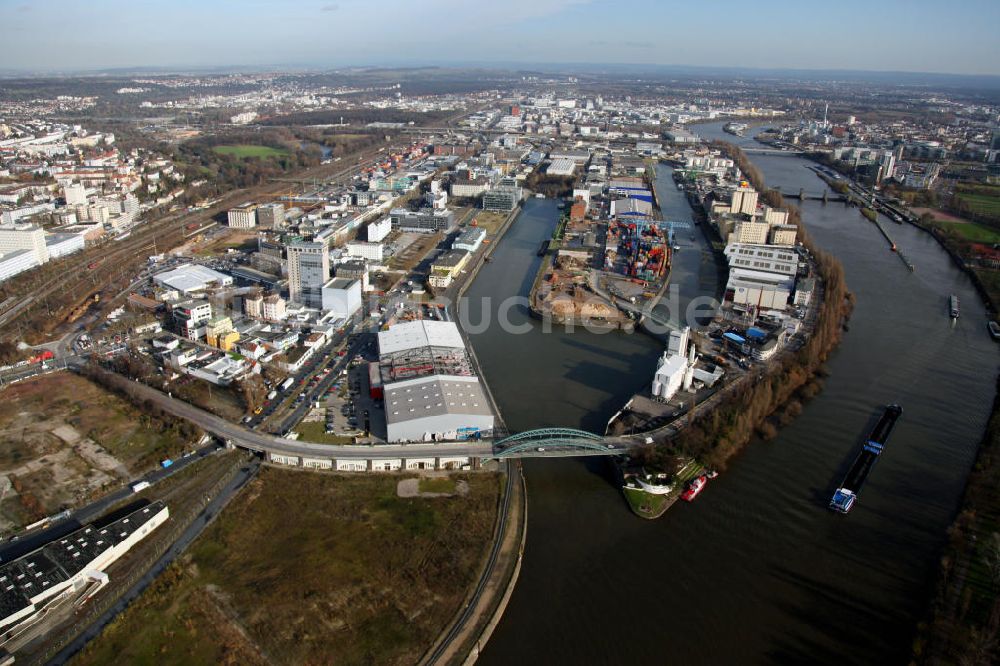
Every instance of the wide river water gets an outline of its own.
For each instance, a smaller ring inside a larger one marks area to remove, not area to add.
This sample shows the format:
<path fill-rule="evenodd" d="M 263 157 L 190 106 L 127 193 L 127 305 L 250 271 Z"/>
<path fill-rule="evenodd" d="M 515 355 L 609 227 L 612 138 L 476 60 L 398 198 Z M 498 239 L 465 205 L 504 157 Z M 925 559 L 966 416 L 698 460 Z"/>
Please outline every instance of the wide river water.
<path fill-rule="evenodd" d="M 916 266 L 913 274 L 903 266 L 871 223 L 840 203 L 805 202 L 802 217 L 817 244 L 840 258 L 857 303 L 848 333 L 830 360 L 824 390 L 772 441 L 751 443 L 693 504 L 676 505 L 656 522 L 632 516 L 602 459 L 529 460 L 525 463 L 529 502 L 528 536 L 522 572 L 507 611 L 480 659 L 480 664 L 544 663 L 661 663 L 712 664 L 783 663 L 905 663 L 915 627 L 925 604 L 947 528 L 953 517 L 993 400 L 998 355 L 985 327 L 985 312 L 971 284 L 933 239 L 915 228 L 886 222 L 897 243 Z M 557 424 L 599 432 L 632 393 L 650 381 L 662 344 L 645 334 L 544 331 L 521 304 L 510 309 L 507 319 L 524 330 L 514 334 L 495 323 L 504 298 L 527 294 L 539 263 L 535 250 L 554 230 L 559 212 L 553 202 L 531 199 L 469 290 L 468 319 L 475 325 L 488 313 L 492 324 L 471 340 L 505 419 L 512 432 Z M 906 410 L 851 515 L 832 514 L 825 505 L 881 405 L 898 401 Z M 696 295 L 717 293 L 716 275 L 701 232 L 681 231 L 672 280 L 681 290 L 683 304 Z M 819 193 L 824 186 L 799 157 L 751 156 L 772 186 Z M 691 211 L 662 166 L 658 176 L 664 217 L 688 222 Z M 721 123 L 694 128 L 704 137 L 754 144 L 722 133 Z M 947 297 L 954 292 L 962 299 L 962 317 L 953 324 L 947 314 Z"/>

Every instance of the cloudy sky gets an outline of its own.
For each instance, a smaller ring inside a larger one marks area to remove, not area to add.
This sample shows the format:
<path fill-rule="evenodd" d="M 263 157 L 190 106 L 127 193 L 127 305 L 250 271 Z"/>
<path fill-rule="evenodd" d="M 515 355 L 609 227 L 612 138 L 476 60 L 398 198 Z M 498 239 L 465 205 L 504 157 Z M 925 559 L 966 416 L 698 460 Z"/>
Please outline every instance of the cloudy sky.
<path fill-rule="evenodd" d="M 372 64 L 481 63 L 626 63 L 820 69 L 845 69 L 1000 74 L 1000 0 L 743 0 L 284 0 L 0 0 L 0 69 L 65 70 L 149 66 L 307 65 L 325 67 Z"/>

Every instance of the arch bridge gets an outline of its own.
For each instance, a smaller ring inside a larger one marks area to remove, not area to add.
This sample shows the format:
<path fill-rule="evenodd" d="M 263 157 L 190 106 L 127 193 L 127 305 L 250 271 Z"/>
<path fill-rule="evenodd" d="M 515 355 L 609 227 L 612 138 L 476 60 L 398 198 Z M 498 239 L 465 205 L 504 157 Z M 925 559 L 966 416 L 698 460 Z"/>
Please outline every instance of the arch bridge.
<path fill-rule="evenodd" d="M 493 442 L 493 453 L 495 458 L 534 457 L 561 457 L 607 455 L 622 455 L 627 451 L 624 441 L 614 438 L 609 438 L 582 430 L 567 428 L 542 428 L 513 434 Z"/>

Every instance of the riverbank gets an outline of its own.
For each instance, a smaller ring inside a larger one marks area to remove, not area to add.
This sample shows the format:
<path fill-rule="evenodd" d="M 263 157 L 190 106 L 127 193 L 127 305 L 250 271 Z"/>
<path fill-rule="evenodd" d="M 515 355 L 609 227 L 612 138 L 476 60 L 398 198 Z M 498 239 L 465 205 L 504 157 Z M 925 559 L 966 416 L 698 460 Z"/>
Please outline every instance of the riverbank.
<path fill-rule="evenodd" d="M 931 216 L 925 214 L 918 215 L 899 206 L 900 215 L 896 221 L 906 222 L 931 236 L 950 257 L 954 264 L 969 276 L 974 287 L 986 305 L 991 316 L 995 319 L 1000 311 L 1000 270 L 984 266 L 973 265 L 965 255 L 969 252 L 970 242 L 961 235 L 938 226 Z M 856 181 L 852 180 L 850 174 L 839 170 L 844 179 L 838 182 L 818 172 L 817 175 L 829 186 L 842 185 L 846 190 L 848 182 L 855 187 L 861 187 Z M 835 168 L 821 158 L 821 154 L 812 152 L 803 154 L 802 157 L 829 168 Z M 861 212 L 872 221 L 877 223 L 877 212 L 865 209 Z M 859 205 L 860 200 L 847 191 L 848 200 Z M 904 261 L 913 271 L 912 267 L 904 257 Z"/>
<path fill-rule="evenodd" d="M 508 463 L 506 473 L 508 478 L 500 498 L 492 543 L 482 567 L 476 584 L 470 588 L 457 614 L 441 633 L 421 660 L 420 664 L 447 663 L 473 663 L 502 617 L 517 581 L 527 535 L 527 493 L 520 465 Z M 459 315 L 463 297 L 490 259 L 502 239 L 522 213 L 522 205 L 518 204 L 508 215 L 491 240 L 491 244 L 458 288 L 455 306 L 456 319 L 462 320 Z M 474 368 L 496 418 L 494 433 L 503 433 L 507 430 L 497 403 L 466 331 L 458 325 Z"/>
<path fill-rule="evenodd" d="M 913 644 L 913 661 L 918 664 L 991 664 L 1000 659 L 1000 512 L 1000 393 L 994 402 L 991 420 L 980 444 L 973 469 L 969 477 L 960 509 L 948 532 L 948 540 L 941 558 L 934 591 L 925 619 L 919 625 Z"/>

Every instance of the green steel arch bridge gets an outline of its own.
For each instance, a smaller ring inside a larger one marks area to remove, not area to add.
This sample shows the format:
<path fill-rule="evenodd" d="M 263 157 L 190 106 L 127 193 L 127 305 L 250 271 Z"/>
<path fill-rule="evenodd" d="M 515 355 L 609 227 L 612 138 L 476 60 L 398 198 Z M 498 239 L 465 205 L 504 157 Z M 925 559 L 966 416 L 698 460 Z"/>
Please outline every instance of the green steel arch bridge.
<path fill-rule="evenodd" d="M 493 442 L 493 458 L 539 457 L 567 457 L 613 455 L 624 455 L 630 446 L 636 445 L 636 441 L 628 438 L 608 437 L 577 429 L 556 427 L 531 430 L 506 436 Z"/>

